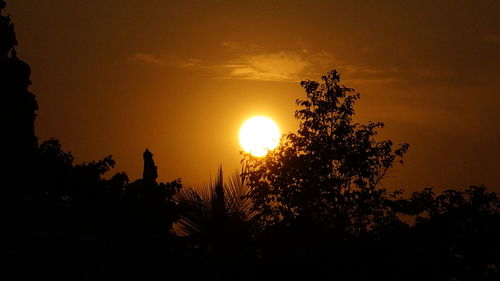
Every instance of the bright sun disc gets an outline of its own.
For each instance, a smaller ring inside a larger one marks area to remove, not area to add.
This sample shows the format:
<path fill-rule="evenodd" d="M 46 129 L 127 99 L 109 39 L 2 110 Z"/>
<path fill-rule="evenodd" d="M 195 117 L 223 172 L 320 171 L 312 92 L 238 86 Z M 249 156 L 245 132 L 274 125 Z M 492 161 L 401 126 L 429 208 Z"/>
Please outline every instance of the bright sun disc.
<path fill-rule="evenodd" d="M 239 135 L 240 144 L 245 151 L 255 156 L 260 157 L 265 156 L 269 151 L 275 149 L 279 144 L 281 134 L 280 129 L 274 121 L 266 117 L 260 116 L 249 118 L 243 125 L 240 130 Z"/>

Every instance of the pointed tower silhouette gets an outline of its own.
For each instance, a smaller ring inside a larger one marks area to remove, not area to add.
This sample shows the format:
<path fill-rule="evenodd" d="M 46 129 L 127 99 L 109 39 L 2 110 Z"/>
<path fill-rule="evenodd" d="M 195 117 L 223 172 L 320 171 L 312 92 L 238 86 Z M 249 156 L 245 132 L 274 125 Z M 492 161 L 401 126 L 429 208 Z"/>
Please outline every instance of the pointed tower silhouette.
<path fill-rule="evenodd" d="M 37 145 L 37 139 L 35 135 L 34 125 L 36 114 L 38 107 L 35 97 L 28 89 L 29 85 L 31 84 L 30 77 L 31 70 L 28 64 L 19 59 L 14 47 L 18 44 L 14 30 L 14 26 L 9 16 L 4 16 L 5 1 L 0 0 L 0 106 L 0 127 L 2 131 L 2 136 L 0 139 L 0 146 L 2 150 L 2 154 L 0 158 L 0 177 L 17 182 L 17 186 L 22 186 L 27 187 L 32 185 L 32 173 L 34 168 L 35 156 Z M 15 190 L 21 191 L 20 187 Z"/>
<path fill-rule="evenodd" d="M 148 150 L 150 149 L 146 149 L 143 154 L 144 163 L 143 176 L 143 180 L 147 182 L 155 182 L 156 184 L 156 179 L 158 178 L 157 167 L 156 168 L 153 158 L 153 154 Z"/>
<path fill-rule="evenodd" d="M 38 108 L 35 96 L 27 90 L 31 83 L 30 78 L 31 69 L 28 64 L 18 58 L 15 48 L 17 42 L 13 24 L 9 16 L 4 16 L 5 1 L 0 0 L 0 126 L 2 133 L 0 140 L 1 153 L 0 158 L 0 178 L 10 184 L 2 186 L 2 195 L 0 201 L 1 208 L 21 208 L 32 205 L 32 200 L 36 199 L 35 169 L 37 145 L 34 128 L 35 113 Z"/>
<path fill-rule="evenodd" d="M 9 16 L 3 16 L 3 10 L 7 4 L 4 1 L 0 0 L 0 96 L 2 107 L 0 110 L 0 122 L 3 133 L 0 143 L 5 154 L 3 158 L 8 161 L 12 161 L 16 158 L 28 158 L 37 146 L 37 141 L 34 130 L 35 112 L 38 108 L 35 96 L 27 90 L 31 83 L 30 78 L 31 69 L 28 64 L 18 58 L 15 48 L 17 42 L 13 24 Z"/>

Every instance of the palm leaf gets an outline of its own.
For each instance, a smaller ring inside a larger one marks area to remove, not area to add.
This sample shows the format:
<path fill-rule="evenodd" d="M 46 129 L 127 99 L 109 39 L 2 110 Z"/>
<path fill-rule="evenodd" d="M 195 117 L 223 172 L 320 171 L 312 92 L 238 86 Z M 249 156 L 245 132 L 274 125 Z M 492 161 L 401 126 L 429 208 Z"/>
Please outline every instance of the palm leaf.
<path fill-rule="evenodd" d="M 208 237 L 215 232 L 221 232 L 224 222 L 250 222 L 255 216 L 256 212 L 252 207 L 252 201 L 247 197 L 249 190 L 242 177 L 236 172 L 224 185 L 222 167 L 219 167 L 216 178 L 208 183 L 197 188 L 185 188 L 180 191 L 176 198 L 183 210 L 180 220 L 176 223 L 175 228 L 177 234 L 184 236 L 204 236 Z"/>

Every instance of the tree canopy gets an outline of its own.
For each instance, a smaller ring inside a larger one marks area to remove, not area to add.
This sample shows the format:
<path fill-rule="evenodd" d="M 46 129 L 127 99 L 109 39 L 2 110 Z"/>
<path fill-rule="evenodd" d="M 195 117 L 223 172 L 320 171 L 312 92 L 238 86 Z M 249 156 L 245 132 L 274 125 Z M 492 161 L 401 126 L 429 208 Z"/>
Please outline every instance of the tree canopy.
<path fill-rule="evenodd" d="M 268 223 L 285 222 L 298 219 L 355 233 L 364 231 L 384 215 L 383 195 L 387 191 L 380 186 L 381 181 L 395 162 L 402 162 L 402 158 L 409 146 L 406 142 L 394 149 L 392 140 L 377 141 L 377 129 L 384 127 L 382 122 L 356 123 L 353 119 L 355 102 L 361 97 L 354 89 L 340 85 L 340 74 L 334 70 L 322 77 L 322 82 L 310 81 L 302 81 L 301 85 L 306 91 L 306 99 L 296 101 L 299 108 L 294 114 L 299 123 L 298 132 L 283 135 L 280 146 L 261 159 L 247 154 L 244 159 L 246 177 L 252 190 L 250 195 L 256 208 L 261 211 L 263 220 Z"/>

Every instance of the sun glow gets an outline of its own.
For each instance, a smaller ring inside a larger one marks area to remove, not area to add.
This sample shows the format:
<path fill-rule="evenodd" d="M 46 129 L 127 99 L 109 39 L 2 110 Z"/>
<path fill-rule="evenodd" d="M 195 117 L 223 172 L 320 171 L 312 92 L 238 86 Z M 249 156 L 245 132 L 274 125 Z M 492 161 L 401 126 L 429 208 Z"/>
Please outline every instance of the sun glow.
<path fill-rule="evenodd" d="M 247 152 L 257 157 L 262 157 L 279 145 L 281 134 L 279 127 L 274 121 L 269 118 L 261 116 L 257 116 L 249 119 L 242 125 L 239 134 L 240 143 L 245 152 Z"/>

